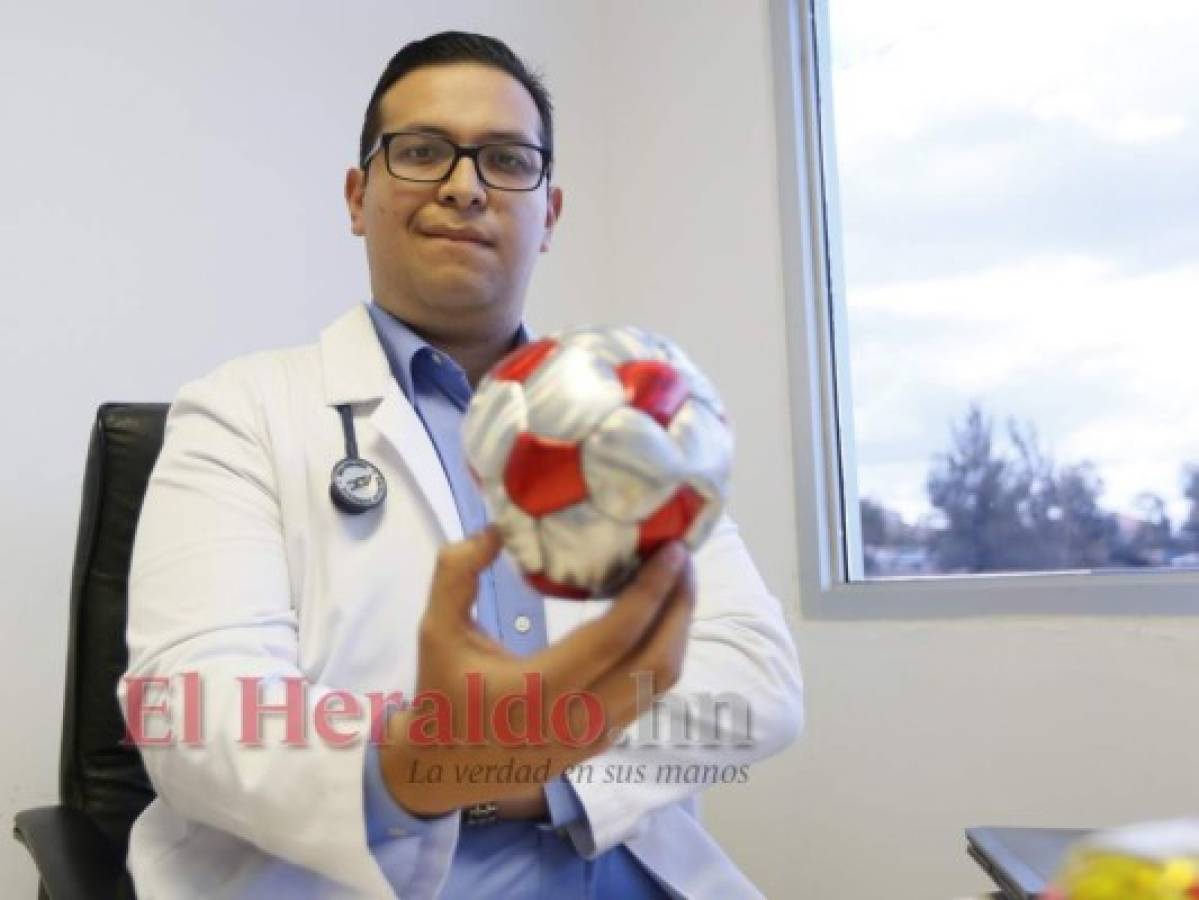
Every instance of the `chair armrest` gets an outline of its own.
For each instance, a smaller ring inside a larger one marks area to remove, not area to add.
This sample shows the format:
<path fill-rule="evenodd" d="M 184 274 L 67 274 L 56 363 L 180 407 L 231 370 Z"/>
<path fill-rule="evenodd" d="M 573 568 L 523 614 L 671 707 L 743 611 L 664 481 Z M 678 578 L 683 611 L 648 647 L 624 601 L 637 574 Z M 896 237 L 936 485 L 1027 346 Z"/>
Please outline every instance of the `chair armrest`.
<path fill-rule="evenodd" d="M 15 815 L 13 834 L 30 851 L 47 895 L 53 900 L 87 900 L 98 897 L 132 896 L 132 890 L 125 882 L 127 878 L 124 862 L 110 843 L 85 814 L 75 809 L 59 805 L 22 811 Z"/>

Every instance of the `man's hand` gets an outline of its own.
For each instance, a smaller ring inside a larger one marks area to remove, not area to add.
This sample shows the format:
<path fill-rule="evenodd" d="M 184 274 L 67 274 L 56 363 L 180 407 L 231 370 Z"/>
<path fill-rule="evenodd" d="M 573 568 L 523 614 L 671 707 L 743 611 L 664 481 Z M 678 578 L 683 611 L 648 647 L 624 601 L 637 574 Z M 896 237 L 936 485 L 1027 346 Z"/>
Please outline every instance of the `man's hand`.
<path fill-rule="evenodd" d="M 694 574 L 686 547 L 677 541 L 655 552 L 602 616 L 585 624 L 533 656 L 520 658 L 486 635 L 471 618 L 479 574 L 496 559 L 501 542 L 493 526 L 463 541 L 441 549 L 429 597 L 420 627 L 417 695 L 435 692 L 444 697 L 452 718 L 453 742 L 421 739 L 430 732 L 433 709 L 417 706 L 391 715 L 380 754 L 382 772 L 391 794 L 404 807 L 417 815 L 436 815 L 479 802 L 511 799 L 514 810 L 531 797 L 529 782 L 464 778 L 460 774 L 526 766 L 546 781 L 612 745 L 623 729 L 641 715 L 635 673 L 650 672 L 655 698 L 673 687 L 681 673 L 695 598 Z M 502 696 L 525 694 L 527 672 L 540 678 L 541 715 L 526 723 L 523 703 L 511 707 L 510 724 L 517 735 L 540 731 L 544 743 L 503 745 L 492 728 L 495 705 Z M 468 673 L 481 679 L 483 698 L 470 701 L 481 708 L 482 741 L 467 742 Z M 594 741 L 577 745 L 594 721 L 597 707 L 603 720 Z M 567 715 L 551 717 L 559 698 L 581 692 L 596 702 L 565 698 L 557 707 Z M 442 767 L 439 781 L 427 777 L 435 765 Z M 413 739 L 412 725 L 422 725 Z"/>

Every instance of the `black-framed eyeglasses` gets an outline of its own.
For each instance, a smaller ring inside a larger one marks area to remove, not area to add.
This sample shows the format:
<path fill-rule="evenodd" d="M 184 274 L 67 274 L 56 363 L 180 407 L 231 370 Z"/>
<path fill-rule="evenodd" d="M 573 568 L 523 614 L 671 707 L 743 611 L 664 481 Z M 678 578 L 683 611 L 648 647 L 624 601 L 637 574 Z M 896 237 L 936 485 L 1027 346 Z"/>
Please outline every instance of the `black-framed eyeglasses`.
<path fill-rule="evenodd" d="M 462 156 L 471 159 L 481 182 L 491 188 L 510 191 L 531 191 L 539 187 L 550 171 L 551 155 L 548 150 L 532 144 L 508 141 L 464 146 L 438 135 L 421 132 L 392 132 L 381 135 L 371 150 L 362 161 L 362 168 L 366 169 L 372 157 L 381 150 L 387 169 L 392 176 L 402 180 L 430 183 L 444 181 L 455 169 Z"/>

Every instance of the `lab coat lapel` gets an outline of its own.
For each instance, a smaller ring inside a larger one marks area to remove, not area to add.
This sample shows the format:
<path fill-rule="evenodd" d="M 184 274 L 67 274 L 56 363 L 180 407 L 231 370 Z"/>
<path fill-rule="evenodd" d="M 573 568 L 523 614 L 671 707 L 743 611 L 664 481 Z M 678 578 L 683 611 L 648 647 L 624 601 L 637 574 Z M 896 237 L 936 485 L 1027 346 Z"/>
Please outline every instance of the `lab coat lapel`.
<path fill-rule="evenodd" d="M 360 405 L 354 412 L 360 456 L 379 464 L 389 456 L 397 455 L 410 474 L 413 487 L 425 498 L 448 541 L 462 538 L 462 528 L 453 495 L 434 445 L 414 409 L 403 395 L 390 369 L 367 309 L 360 304 L 321 331 L 321 347 L 325 400 L 330 407 L 345 403 Z"/>

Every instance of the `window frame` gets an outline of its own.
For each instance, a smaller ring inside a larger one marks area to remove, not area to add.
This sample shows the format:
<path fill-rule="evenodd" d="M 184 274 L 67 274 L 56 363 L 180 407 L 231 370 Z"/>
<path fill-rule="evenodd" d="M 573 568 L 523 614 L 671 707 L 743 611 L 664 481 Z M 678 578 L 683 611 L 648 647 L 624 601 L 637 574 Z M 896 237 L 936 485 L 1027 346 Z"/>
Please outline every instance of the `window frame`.
<path fill-rule="evenodd" d="M 1199 611 L 1199 572 L 1158 569 L 1134 572 L 1087 571 L 884 577 L 863 581 L 845 577 L 851 565 L 859 569 L 861 554 L 848 551 L 860 543 L 858 516 L 841 516 L 842 507 L 857 507 L 856 472 L 843 472 L 838 459 L 852 456 L 852 402 L 848 367 L 846 310 L 835 298 L 845 295 L 839 230 L 827 226 L 838 218 L 835 152 L 823 144 L 821 124 L 833 122 L 831 98 L 820 86 L 830 84 L 828 58 L 819 48 L 829 46 L 827 0 L 769 0 L 778 160 L 778 179 L 797 534 L 801 606 L 805 617 L 819 619 L 897 618 L 958 618 L 1001 615 L 1192 615 Z"/>

